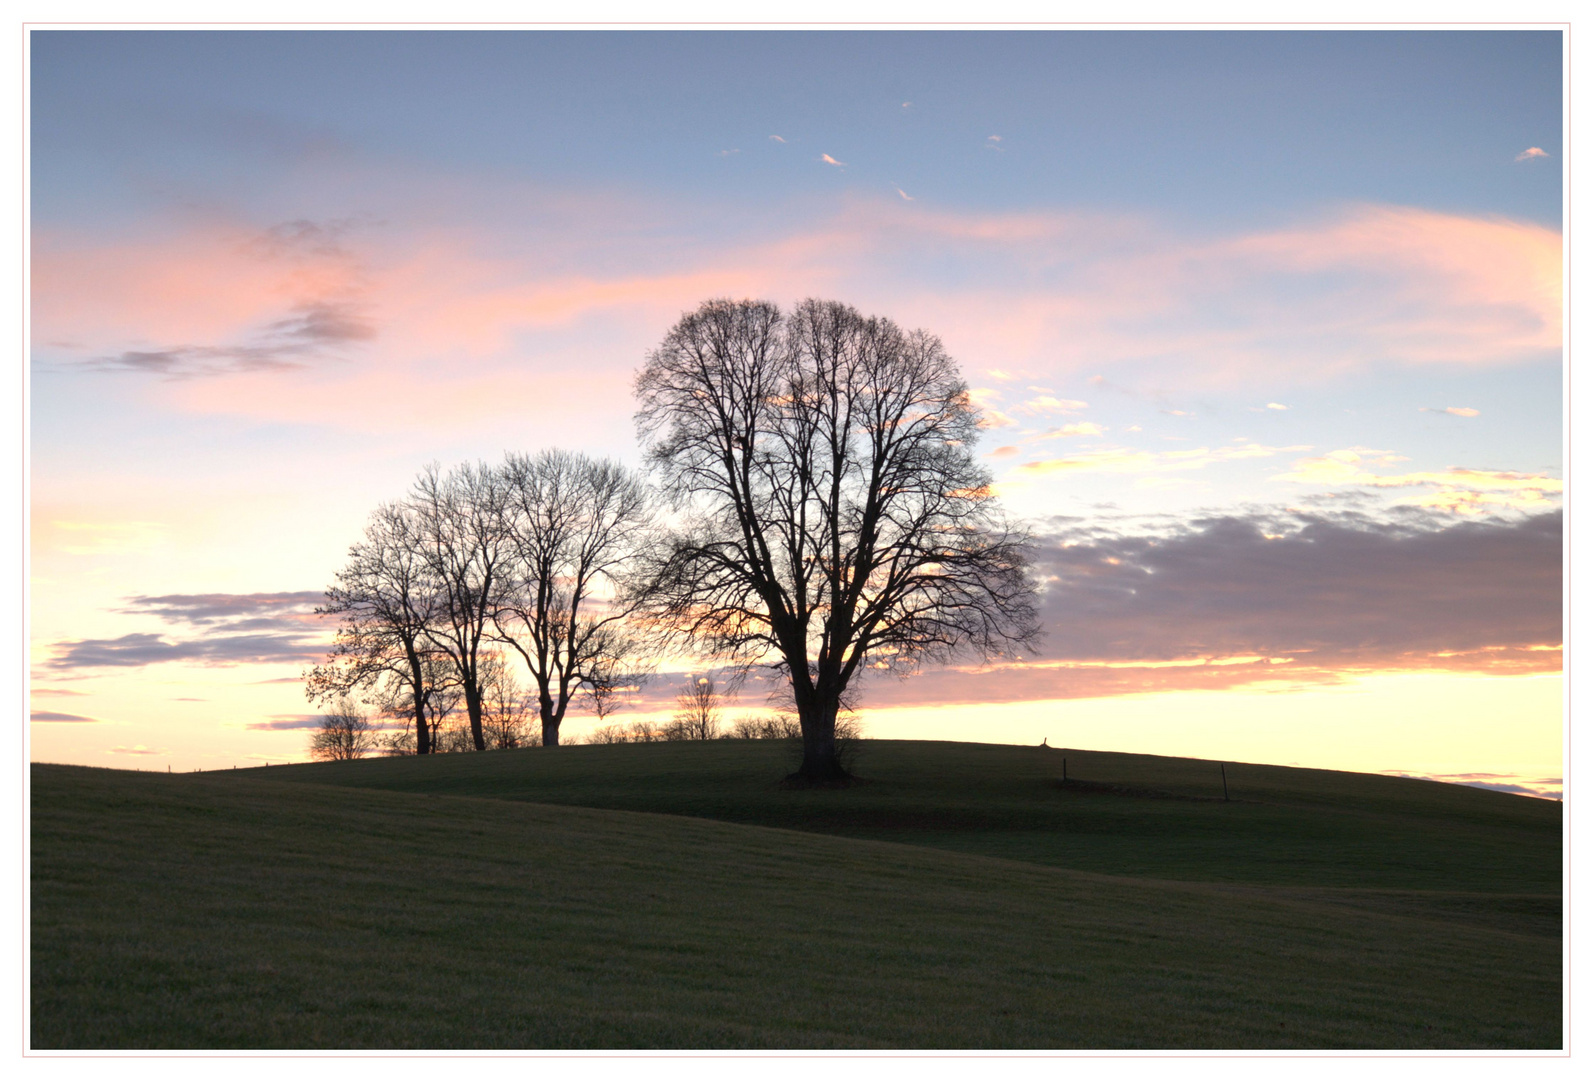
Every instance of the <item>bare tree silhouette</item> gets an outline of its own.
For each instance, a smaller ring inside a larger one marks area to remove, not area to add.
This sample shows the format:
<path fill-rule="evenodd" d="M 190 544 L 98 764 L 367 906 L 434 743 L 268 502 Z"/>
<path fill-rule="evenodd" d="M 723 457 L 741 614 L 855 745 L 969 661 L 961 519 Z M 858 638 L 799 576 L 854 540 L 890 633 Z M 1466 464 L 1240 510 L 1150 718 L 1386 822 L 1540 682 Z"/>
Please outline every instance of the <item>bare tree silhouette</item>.
<path fill-rule="evenodd" d="M 484 465 L 464 464 L 445 474 L 431 465 L 417 479 L 410 500 L 419 521 L 418 549 L 438 590 L 432 616 L 423 629 L 431 645 L 449 660 L 464 698 L 472 743 L 477 751 L 487 748 L 482 723 L 482 657 L 495 632 L 493 617 L 503 598 L 512 548 L 504 529 L 506 487 L 499 471 Z"/>
<path fill-rule="evenodd" d="M 667 729 L 667 735 L 674 740 L 706 741 L 718 738 L 722 708 L 721 697 L 712 675 L 688 676 L 686 687 L 677 694 L 677 709 Z"/>
<path fill-rule="evenodd" d="M 319 725 L 312 734 L 310 751 L 312 759 L 330 761 L 357 760 L 377 747 L 376 733 L 367 716 L 346 696 L 334 701 L 333 707 L 320 718 Z"/>
<path fill-rule="evenodd" d="M 1030 648 L 1039 635 L 1024 532 L 1006 523 L 972 450 L 980 419 L 954 364 L 937 338 L 833 302 L 805 301 L 787 317 L 769 302 L 715 300 L 684 316 L 650 355 L 637 377 L 638 427 L 651 464 L 682 521 L 638 593 L 650 613 L 715 656 L 780 668 L 789 676 L 803 734 L 804 760 L 792 779 L 811 784 L 846 779 L 836 754 L 835 723 L 842 696 L 863 669 L 907 671 L 966 651 L 988 658 Z"/>
<path fill-rule="evenodd" d="M 536 713 L 535 697 L 520 686 L 511 669 L 509 657 L 490 653 L 483 661 L 482 699 L 483 703 L 483 729 L 488 749 L 513 749 L 542 745 L 540 731 L 533 729 L 532 720 Z"/>
<path fill-rule="evenodd" d="M 536 685 L 543 746 L 558 746 L 560 728 L 572 696 L 585 687 L 600 717 L 612 710 L 615 685 L 640 679 L 633 662 L 641 650 L 628 621 L 635 604 L 616 600 L 618 585 L 648 529 L 651 516 L 647 488 L 616 463 L 550 449 L 534 456 L 509 455 L 502 468 L 503 532 L 510 551 L 493 617 L 499 638 L 521 655 Z"/>
<path fill-rule="evenodd" d="M 381 693 L 408 714 L 413 723 L 415 753 L 430 753 L 428 704 L 440 688 L 439 671 L 427 626 L 436 617 L 437 585 L 420 548 L 420 522 L 414 510 L 400 503 L 378 507 L 361 541 L 350 548 L 348 562 L 326 594 L 328 602 L 315 610 L 319 615 L 336 617 L 340 622 L 329 660 L 306 671 L 306 693 L 311 701 L 334 701 L 360 689 Z"/>

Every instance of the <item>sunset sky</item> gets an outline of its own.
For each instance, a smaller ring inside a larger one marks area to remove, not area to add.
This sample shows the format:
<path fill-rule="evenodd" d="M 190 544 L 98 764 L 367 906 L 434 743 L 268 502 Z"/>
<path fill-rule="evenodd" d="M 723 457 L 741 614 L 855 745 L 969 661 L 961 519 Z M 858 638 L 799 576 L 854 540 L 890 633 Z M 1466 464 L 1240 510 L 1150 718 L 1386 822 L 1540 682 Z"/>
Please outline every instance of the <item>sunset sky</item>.
<path fill-rule="evenodd" d="M 1562 42 L 1559 32 L 34 32 L 31 37 L 31 757 L 40 761 L 183 770 L 303 759 L 314 714 L 298 674 L 322 655 L 331 631 L 310 613 L 377 503 L 403 495 L 419 469 L 557 446 L 637 463 L 632 374 L 682 312 L 711 297 L 839 300 L 941 336 L 987 415 L 983 452 L 1007 508 L 1035 531 L 1048 639 L 1030 664 L 946 669 L 865 685 L 862 716 L 869 735 L 1030 743 L 1405 773 L 1557 795 L 1561 778 Z M 667 675 L 619 718 L 668 709 L 676 679 Z M 763 706 L 749 691 L 731 714 Z"/>

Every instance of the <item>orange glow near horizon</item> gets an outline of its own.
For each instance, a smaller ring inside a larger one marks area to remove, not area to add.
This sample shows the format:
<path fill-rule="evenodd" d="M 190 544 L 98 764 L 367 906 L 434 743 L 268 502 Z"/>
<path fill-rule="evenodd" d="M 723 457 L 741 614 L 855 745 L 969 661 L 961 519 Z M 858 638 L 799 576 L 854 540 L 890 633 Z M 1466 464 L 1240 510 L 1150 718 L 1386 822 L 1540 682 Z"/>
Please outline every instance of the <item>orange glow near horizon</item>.
<path fill-rule="evenodd" d="M 1500 676 L 1439 672 L 1363 673 L 1334 685 L 1258 685 L 1220 690 L 1188 690 L 1060 700 L 933 706 L 870 707 L 866 694 L 859 712 L 867 737 L 1027 744 L 1256 763 L 1436 777 L 1476 775 L 1557 796 L 1562 769 L 1562 676 L 1558 673 Z M 261 730 L 271 719 L 313 715 L 297 680 L 286 673 L 269 682 L 237 680 L 238 670 L 173 667 L 166 678 L 121 680 L 109 675 L 95 691 L 35 692 L 33 710 L 88 716 L 96 723 L 32 723 L 32 760 L 120 768 L 192 770 L 308 760 L 306 730 Z M 669 707 L 621 709 L 609 723 L 668 719 Z M 600 725 L 596 719 L 572 710 L 564 730 L 578 739 Z M 725 718 L 767 711 L 762 700 L 729 700 Z"/>

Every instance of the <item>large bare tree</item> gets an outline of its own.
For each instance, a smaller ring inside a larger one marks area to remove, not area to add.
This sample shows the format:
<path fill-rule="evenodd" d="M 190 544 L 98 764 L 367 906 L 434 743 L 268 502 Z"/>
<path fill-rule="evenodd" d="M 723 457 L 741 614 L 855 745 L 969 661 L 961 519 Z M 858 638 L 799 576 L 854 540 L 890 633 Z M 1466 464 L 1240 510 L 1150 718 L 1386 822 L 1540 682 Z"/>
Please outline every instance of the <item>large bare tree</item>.
<path fill-rule="evenodd" d="M 413 719 L 417 754 L 430 753 L 428 705 L 440 688 L 433 647 L 426 629 L 436 616 L 439 597 L 437 583 L 422 552 L 420 520 L 413 508 L 400 504 L 379 506 L 366 528 L 364 538 L 350 548 L 348 562 L 326 594 L 328 603 L 316 609 L 317 614 L 335 617 L 340 623 L 328 662 L 306 672 L 306 694 L 313 701 L 335 701 L 357 690 L 377 691 Z"/>
<path fill-rule="evenodd" d="M 560 727 L 572 697 L 584 687 L 592 696 L 600 716 L 608 709 L 616 682 L 641 677 L 627 669 L 639 648 L 627 621 L 634 604 L 618 600 L 620 578 L 625 574 L 649 527 L 651 513 L 647 488 L 617 463 L 549 449 L 534 456 L 508 455 L 502 469 L 505 535 L 513 555 L 494 615 L 500 638 L 512 646 L 524 660 L 535 683 L 544 747 L 558 746 Z"/>
<path fill-rule="evenodd" d="M 954 363 L 936 338 L 836 303 L 807 300 L 787 316 L 769 302 L 715 300 L 684 316 L 650 355 L 636 380 L 638 429 L 663 490 L 675 497 L 681 528 L 657 558 L 643 595 L 652 614 L 716 655 L 776 666 L 788 673 L 803 734 L 804 760 L 794 779 L 819 784 L 847 777 L 836 755 L 835 724 L 842 696 L 865 667 L 905 673 L 923 661 L 943 661 L 962 651 L 989 658 L 1029 648 L 1039 636 L 1024 533 L 1006 523 L 973 451 L 980 419 Z"/>
<path fill-rule="evenodd" d="M 500 471 L 483 464 L 464 464 L 444 474 L 436 465 L 426 468 L 417 480 L 409 500 L 418 520 L 418 550 L 438 590 L 433 616 L 424 627 L 430 644 L 447 659 L 464 698 L 472 743 L 477 751 L 487 749 L 482 720 L 483 656 L 489 650 L 495 631 L 494 617 L 508 584 L 506 566 L 513 551 L 504 527 L 506 490 Z"/>

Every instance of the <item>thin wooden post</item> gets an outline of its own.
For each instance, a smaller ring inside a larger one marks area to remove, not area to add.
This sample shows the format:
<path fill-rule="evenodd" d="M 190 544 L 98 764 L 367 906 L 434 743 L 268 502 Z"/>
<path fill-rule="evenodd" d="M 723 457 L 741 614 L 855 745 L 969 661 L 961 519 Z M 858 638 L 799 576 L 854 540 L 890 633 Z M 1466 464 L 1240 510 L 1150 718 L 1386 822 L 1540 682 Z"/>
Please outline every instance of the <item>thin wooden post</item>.
<path fill-rule="evenodd" d="M 1225 765 L 1218 763 L 1221 771 L 1225 801 L 1230 801 L 1229 796 L 1228 787 L 1226 781 Z"/>

